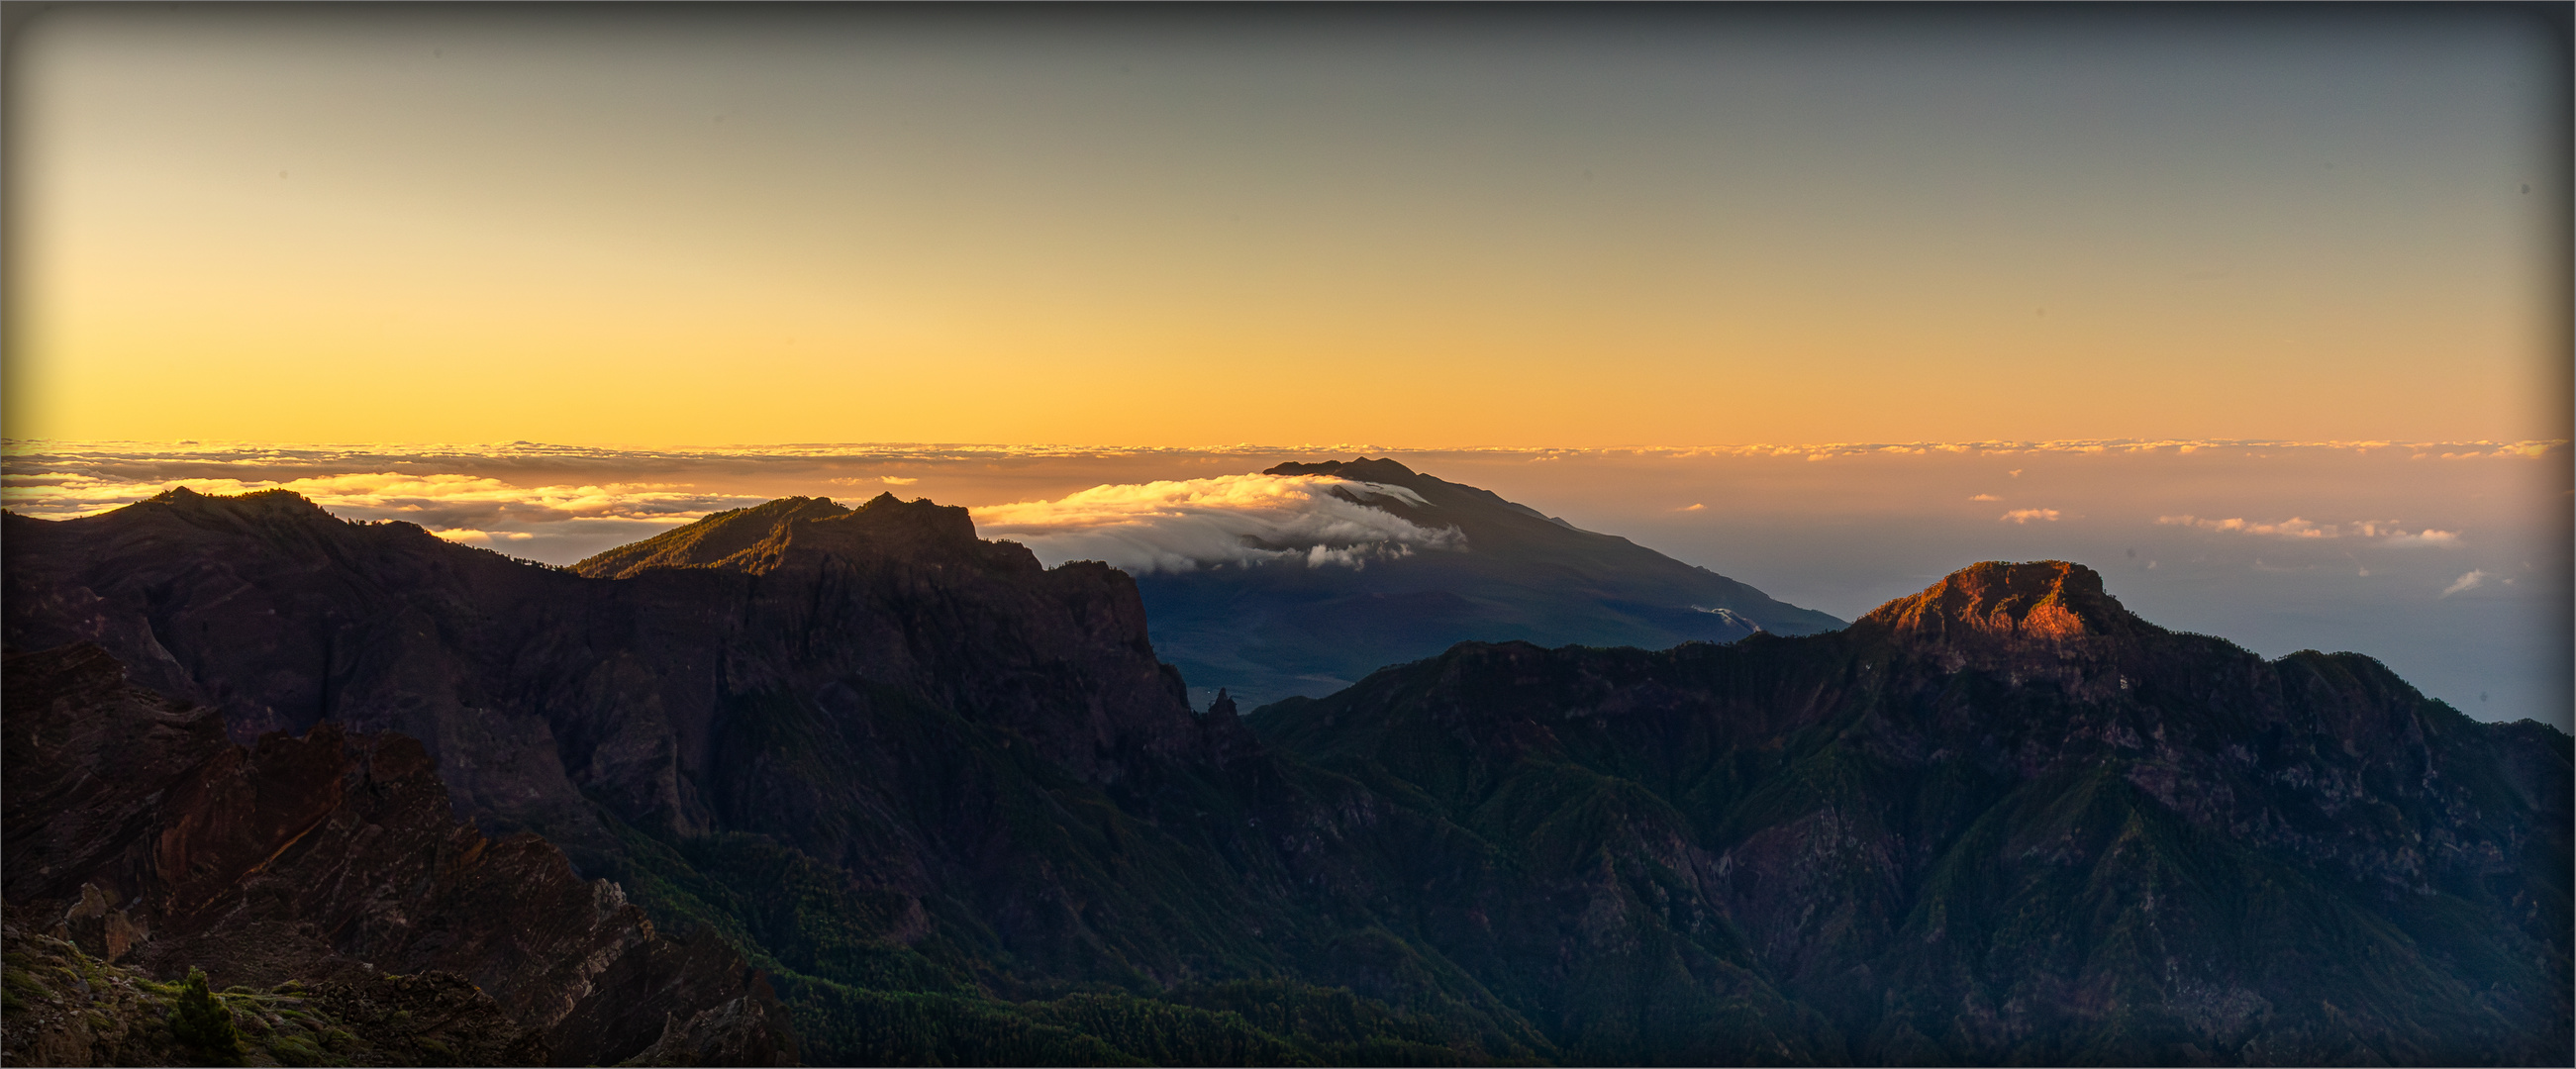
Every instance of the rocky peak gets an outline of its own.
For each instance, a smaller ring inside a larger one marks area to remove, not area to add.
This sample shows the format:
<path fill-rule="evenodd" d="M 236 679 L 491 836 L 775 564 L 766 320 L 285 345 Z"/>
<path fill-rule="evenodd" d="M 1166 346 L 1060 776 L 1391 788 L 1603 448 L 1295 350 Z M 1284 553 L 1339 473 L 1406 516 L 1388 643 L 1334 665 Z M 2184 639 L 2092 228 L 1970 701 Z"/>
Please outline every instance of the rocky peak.
<path fill-rule="evenodd" d="M 2106 592 L 2100 574 L 2084 566 L 2061 560 L 2018 563 L 1984 562 L 1965 567 L 1915 595 L 1890 601 L 1863 617 L 1855 627 L 1880 629 L 1902 640 L 1948 644 L 2043 641 L 2063 642 L 2086 638 L 2127 635 L 2153 629 Z"/>
<path fill-rule="evenodd" d="M 719 512 L 648 539 L 611 549 L 579 562 L 573 568 L 582 575 L 594 578 L 623 578 L 653 568 L 718 566 L 779 537 L 795 521 L 827 518 L 847 514 L 850 510 L 824 498 L 786 497 L 752 507 Z"/>
<path fill-rule="evenodd" d="M 1362 457 L 1347 462 L 1335 460 L 1316 463 L 1286 462 L 1266 470 L 1262 474 L 1284 476 L 1323 475 L 1369 482 L 1410 485 L 1417 473 L 1391 458 L 1373 459 Z"/>
<path fill-rule="evenodd" d="M 967 508 L 939 505 L 926 498 L 905 502 L 885 492 L 843 515 L 819 519 L 784 530 L 782 545 L 792 542 L 801 548 L 852 555 L 892 555 L 921 558 L 982 554 L 994 546 L 979 539 Z M 1014 547 L 1013 559 L 1027 555 Z"/>
<path fill-rule="evenodd" d="M 939 556 L 975 552 L 980 543 L 967 510 L 922 499 L 906 503 L 885 492 L 853 509 L 823 498 L 788 497 L 749 508 L 721 512 L 647 540 L 605 551 L 574 565 L 576 571 L 591 578 L 625 578 L 658 568 L 714 568 L 755 573 L 773 571 L 796 550 L 852 556 Z"/>

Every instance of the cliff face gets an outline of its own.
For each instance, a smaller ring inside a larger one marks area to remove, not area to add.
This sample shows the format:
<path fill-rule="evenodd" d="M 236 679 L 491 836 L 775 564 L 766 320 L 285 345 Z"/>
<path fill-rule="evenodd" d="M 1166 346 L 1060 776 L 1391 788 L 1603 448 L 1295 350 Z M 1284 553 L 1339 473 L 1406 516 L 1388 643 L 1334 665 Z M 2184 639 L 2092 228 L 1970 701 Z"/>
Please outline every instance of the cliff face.
<path fill-rule="evenodd" d="M 693 990 L 671 991 L 672 969 L 638 968 L 664 951 L 648 919 L 607 880 L 579 880 L 560 852 L 531 834 L 494 841 L 452 818 L 450 801 L 421 745 L 400 735 L 352 733 L 326 721 L 299 738 L 272 732 L 248 749 L 225 741 L 218 711 L 180 706 L 125 683 L 119 663 L 85 643 L 11 658 L 6 665 L 5 896 L 18 913 L 49 923 L 95 958 L 168 978 L 202 967 L 215 986 L 370 984 L 385 974 L 450 974 L 490 997 L 562 1065 L 615 1062 L 646 1048 L 660 1031 L 583 1028 L 576 1019 L 603 1012 L 697 1015 L 739 1000 L 752 1008 L 736 1046 L 755 1047 L 761 1065 L 794 1058 L 794 1042 L 773 996 L 734 958 L 696 963 Z"/>
<path fill-rule="evenodd" d="M 8 518 L 6 643 L 21 651 L 91 640 L 132 667 L 138 685 L 222 709 L 236 742 L 279 730 L 300 733 L 327 719 L 355 731 L 395 730 L 423 741 L 464 812 L 491 828 L 539 831 L 581 857 L 618 850 L 587 798 L 629 825 L 687 835 L 713 830 L 727 807 L 757 815 L 716 774 L 781 706 L 842 709 L 891 691 L 1024 736 L 1050 761 L 1093 783 L 1113 782 L 1141 756 L 1206 747 L 1173 674 L 1154 661 L 1132 582 L 1104 566 L 1043 569 L 1020 546 L 976 540 L 962 510 L 883 497 L 854 511 L 814 500 L 721 515 L 585 565 L 598 579 L 443 543 L 413 525 L 345 523 L 284 492 L 210 499 L 181 489 L 111 514 L 57 523 Z"/>
<path fill-rule="evenodd" d="M 2270 663 L 2216 639 L 2166 632 L 2122 611 L 2087 568 L 2046 562 L 1972 567 L 1834 634 L 1647 652 L 1465 644 L 1438 659 L 1387 671 L 1325 701 L 1286 703 L 1255 715 L 1262 733 L 1303 758 L 1382 785 L 1378 795 L 1464 830 L 1438 870 L 1483 874 L 1426 910 L 1425 937 L 1509 990 L 1559 1042 L 1683 1049 L 1697 1040 L 1687 1014 L 1658 1017 L 1653 998 L 1782 1023 L 1797 1018 L 1751 1004 L 1773 995 L 1824 1015 L 1809 1051 L 1867 1062 L 2561 1062 L 2570 1055 L 2569 739 L 2539 724 L 2480 724 L 2418 694 L 2367 657 L 2303 653 Z"/>
<path fill-rule="evenodd" d="M 1915 648 L 1957 646 L 1995 650 L 2101 638 L 2128 638 L 2157 630 L 2132 615 L 2104 590 L 2099 574 L 2073 563 L 2051 561 L 2017 564 L 1991 562 L 1972 565 L 1946 577 L 1921 593 L 1889 602 L 1863 617 L 1857 624 L 1865 630 L 1878 630 Z"/>

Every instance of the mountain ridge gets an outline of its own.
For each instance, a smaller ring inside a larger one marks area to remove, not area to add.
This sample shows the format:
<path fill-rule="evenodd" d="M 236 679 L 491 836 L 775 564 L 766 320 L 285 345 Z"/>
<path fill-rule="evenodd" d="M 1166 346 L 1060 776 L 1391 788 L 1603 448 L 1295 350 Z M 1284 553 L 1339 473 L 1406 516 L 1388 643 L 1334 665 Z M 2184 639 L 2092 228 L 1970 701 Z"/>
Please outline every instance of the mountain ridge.
<path fill-rule="evenodd" d="M 772 976 L 812 1060 L 879 1062 L 1545 1061 L 1707 1063 L 2564 1061 L 2569 1052 L 2570 740 L 2542 724 L 2479 725 L 2356 654 L 2271 659 L 2127 616 L 2091 570 L 2066 562 L 1973 565 L 1842 630 L 1650 649 L 1461 642 L 1328 695 L 1197 715 L 1151 641 L 1138 584 L 1097 563 L 1043 569 L 1022 546 L 978 540 L 963 513 L 922 502 L 744 510 L 645 552 L 594 559 L 603 579 L 442 542 L 407 524 L 349 524 L 291 500 L 187 497 L 69 522 L 5 517 L 5 639 L 12 652 L 88 640 L 247 722 L 418 729 L 462 817 L 557 836 L 587 877 L 611 877 L 662 926 L 735 947 Z"/>

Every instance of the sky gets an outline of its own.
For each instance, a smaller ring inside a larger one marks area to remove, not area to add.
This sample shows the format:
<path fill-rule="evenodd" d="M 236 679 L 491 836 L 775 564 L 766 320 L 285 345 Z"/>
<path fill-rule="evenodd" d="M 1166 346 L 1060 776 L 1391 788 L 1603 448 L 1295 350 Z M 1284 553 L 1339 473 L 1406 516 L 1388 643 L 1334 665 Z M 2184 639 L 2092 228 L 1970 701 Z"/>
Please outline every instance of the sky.
<path fill-rule="evenodd" d="M 1100 446 L 1385 441 L 1419 448 L 2135 438 L 2516 441 L 2566 437 L 2566 45 L 2530 12 L 2490 8 L 2206 8 L 1276 9 L 188 5 L 61 6 L 16 23 L 7 54 L 6 434 L 37 439 L 574 443 L 639 447 L 797 442 L 1046 442 Z"/>

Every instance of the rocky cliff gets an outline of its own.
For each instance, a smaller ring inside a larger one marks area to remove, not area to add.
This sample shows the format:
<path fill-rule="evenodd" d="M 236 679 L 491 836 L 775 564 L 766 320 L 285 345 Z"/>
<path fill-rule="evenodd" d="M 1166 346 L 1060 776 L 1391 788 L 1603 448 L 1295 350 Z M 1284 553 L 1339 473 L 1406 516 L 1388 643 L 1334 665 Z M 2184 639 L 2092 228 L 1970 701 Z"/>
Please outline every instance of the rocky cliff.
<path fill-rule="evenodd" d="M 246 748 L 225 740 L 218 709 L 177 704 L 125 683 L 122 665 L 92 644 L 12 657 L 6 662 L 5 895 L 13 910 L 102 962 L 169 979 L 200 967 L 216 987 L 370 985 L 389 974 L 451 976 L 529 1034 L 509 1050 L 572 1065 L 612 1063 L 639 1054 L 660 1038 L 661 1015 L 736 1014 L 732 1048 L 755 1064 L 792 1064 L 795 1042 L 774 997 L 738 958 L 722 950 L 682 964 L 613 883 L 577 878 L 561 853 L 532 834 L 493 841 L 457 820 L 423 747 L 403 735 L 355 733 L 324 720 L 300 738 L 272 732 Z M 594 1017 L 650 1015 L 652 1027 L 599 1028 Z"/>

